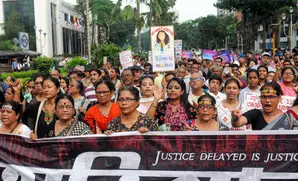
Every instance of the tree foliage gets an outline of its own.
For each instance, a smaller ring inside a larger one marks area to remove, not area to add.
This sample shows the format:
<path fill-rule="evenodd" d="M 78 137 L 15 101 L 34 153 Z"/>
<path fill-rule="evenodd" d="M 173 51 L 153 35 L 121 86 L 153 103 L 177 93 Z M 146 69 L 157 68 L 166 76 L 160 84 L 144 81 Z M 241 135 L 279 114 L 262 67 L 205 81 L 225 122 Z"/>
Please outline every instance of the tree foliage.
<path fill-rule="evenodd" d="M 89 62 L 86 62 L 88 61 L 80 57 L 75 57 L 70 60 L 72 61 L 67 62 L 66 67 L 69 68 L 75 68 L 77 65 L 82 66 L 88 65 L 86 64 Z"/>
<path fill-rule="evenodd" d="M 101 45 L 95 46 L 95 44 L 92 48 L 92 62 L 96 64 L 99 68 L 100 67 L 103 65 L 103 60 L 105 56 L 106 56 L 111 63 L 115 66 L 119 66 L 120 65 L 119 56 L 119 52 L 121 52 L 121 49 L 115 45 L 110 43 L 106 43 Z"/>
<path fill-rule="evenodd" d="M 244 35 L 244 42 L 246 42 L 246 49 L 252 49 L 254 45 L 254 41 L 257 37 L 259 27 L 262 25 L 264 31 L 264 37 L 269 31 L 270 25 L 274 24 L 278 24 L 279 27 L 275 27 L 273 30 L 277 36 L 277 43 L 279 47 L 280 31 L 280 14 L 285 7 L 296 7 L 297 0 L 269 0 L 271 1 L 265 0 L 223 0 L 215 4 L 215 6 L 221 9 L 225 9 L 231 11 L 240 11 L 243 15 L 243 21 L 239 24 L 238 29 L 240 34 Z"/>
<path fill-rule="evenodd" d="M 12 40 L 13 38 L 17 38 L 18 36 L 18 32 L 20 32 L 24 31 L 24 26 L 21 22 L 19 15 L 17 11 L 13 9 L 10 13 L 9 15 L 5 21 L 1 26 L 4 31 L 7 38 Z"/>
<path fill-rule="evenodd" d="M 53 63 L 53 59 L 52 58 L 44 57 L 46 56 L 41 56 L 36 58 L 35 57 L 33 67 L 35 70 L 39 70 L 41 72 L 48 72 L 51 67 Z"/>
<path fill-rule="evenodd" d="M 230 41 L 228 47 L 234 47 L 236 44 L 236 27 L 237 23 L 236 19 L 232 16 L 217 17 L 209 14 L 209 16 L 187 21 L 181 24 L 176 23 L 174 26 L 175 32 L 175 39 L 183 39 L 183 45 L 184 49 L 198 48 L 209 49 L 215 49 L 224 48 L 223 42 L 226 37 L 230 37 Z"/>

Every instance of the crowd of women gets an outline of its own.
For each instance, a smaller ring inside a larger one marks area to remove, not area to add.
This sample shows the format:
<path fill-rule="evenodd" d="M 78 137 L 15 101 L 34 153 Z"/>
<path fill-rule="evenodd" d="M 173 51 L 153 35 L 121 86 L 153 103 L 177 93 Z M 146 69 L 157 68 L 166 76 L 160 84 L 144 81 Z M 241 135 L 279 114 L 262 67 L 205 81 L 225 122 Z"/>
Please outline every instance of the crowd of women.
<path fill-rule="evenodd" d="M 177 61 L 176 70 L 169 72 L 152 72 L 152 65 L 135 57 L 136 66 L 120 70 L 108 63 L 101 68 L 95 68 L 83 71 L 71 70 L 67 76 L 62 76 L 58 69 L 50 71 L 48 76 L 41 73 L 37 74 L 23 86 L 21 81 L 9 76 L 5 82 L 9 87 L 0 91 L 1 116 L 0 133 L 15 134 L 26 136 L 35 139 L 53 137 L 76 136 L 95 134 L 104 134 L 109 135 L 118 132 L 138 131 L 142 133 L 150 131 L 220 131 L 283 130 L 298 129 L 298 104 L 296 82 L 298 63 L 298 54 L 284 57 L 272 56 L 265 51 L 261 56 L 259 61 L 249 53 L 244 57 L 240 57 L 234 62 L 224 63 L 220 56 L 211 61 L 195 58 L 185 59 Z M 289 100 L 294 100 L 293 106 L 283 112 L 278 108 L 284 95 Z M 256 107 L 247 107 L 245 103 L 252 96 L 256 97 Z"/>

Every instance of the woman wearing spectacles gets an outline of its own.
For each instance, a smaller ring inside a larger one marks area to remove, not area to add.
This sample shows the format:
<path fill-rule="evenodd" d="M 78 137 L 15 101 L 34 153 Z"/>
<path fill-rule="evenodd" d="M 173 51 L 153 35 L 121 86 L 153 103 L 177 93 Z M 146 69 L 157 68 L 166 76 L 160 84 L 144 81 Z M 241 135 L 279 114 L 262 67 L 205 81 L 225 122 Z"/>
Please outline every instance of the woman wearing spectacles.
<path fill-rule="evenodd" d="M 114 96 L 115 89 L 115 85 L 109 80 L 101 80 L 95 84 L 95 91 L 98 103 L 90 108 L 86 113 L 84 119 L 85 122 L 88 123 L 91 128 L 93 133 L 101 134 L 105 131 L 107 126 L 111 120 L 119 116 L 121 113 L 120 109 L 118 104 L 111 101 L 113 94 Z"/>
<path fill-rule="evenodd" d="M 260 98 L 262 107 L 262 110 L 254 109 L 247 112 L 242 115 L 241 110 L 236 110 L 232 111 L 232 117 L 233 115 L 232 122 L 233 126 L 240 127 L 244 125 L 251 124 L 253 130 L 280 130 L 297 129 L 297 120 L 290 114 L 284 113 L 278 109 L 278 105 L 281 99 L 283 93 L 278 83 L 271 82 L 264 85 L 261 89 L 261 94 Z"/>
<path fill-rule="evenodd" d="M 139 91 L 136 87 L 130 86 L 125 86 L 120 89 L 118 93 L 118 97 L 117 101 L 120 107 L 120 108 L 122 115 L 112 120 L 107 127 L 107 131 L 105 131 L 105 134 L 109 135 L 113 133 L 114 132 L 119 132 L 138 131 L 142 133 L 144 133 L 150 131 L 157 131 L 158 127 L 156 123 L 148 116 L 144 114 L 137 111 L 137 108 L 139 105 L 140 98 Z"/>
<path fill-rule="evenodd" d="M 207 95 L 202 95 L 198 100 L 198 104 L 197 108 L 198 114 L 198 118 L 194 120 L 188 120 L 187 122 L 188 124 L 185 129 L 187 131 L 227 131 L 230 129 L 222 123 L 217 121 L 213 119 L 216 113 L 216 107 L 215 109 L 216 101 L 211 95 L 205 94 Z"/>
<path fill-rule="evenodd" d="M 277 65 L 277 70 L 274 77 L 273 81 L 276 82 L 279 78 L 279 74 L 281 74 L 282 81 L 280 82 L 278 82 L 283 92 L 283 95 L 286 96 L 295 97 L 294 100 L 296 97 L 296 93 L 294 87 L 293 81 L 295 80 L 295 72 L 293 68 L 291 67 L 286 67 L 282 69 L 280 69 L 280 64 L 278 67 Z"/>
<path fill-rule="evenodd" d="M 87 135 L 92 134 L 90 127 L 85 123 L 80 121 L 74 117 L 76 113 L 74 102 L 74 100 L 71 96 L 66 94 L 62 94 L 56 98 L 55 103 L 56 107 L 55 108 L 55 113 L 57 117 L 57 120 L 52 121 L 49 126 L 49 131 L 48 129 L 47 137 L 59 137 L 72 136 L 76 136 Z"/>

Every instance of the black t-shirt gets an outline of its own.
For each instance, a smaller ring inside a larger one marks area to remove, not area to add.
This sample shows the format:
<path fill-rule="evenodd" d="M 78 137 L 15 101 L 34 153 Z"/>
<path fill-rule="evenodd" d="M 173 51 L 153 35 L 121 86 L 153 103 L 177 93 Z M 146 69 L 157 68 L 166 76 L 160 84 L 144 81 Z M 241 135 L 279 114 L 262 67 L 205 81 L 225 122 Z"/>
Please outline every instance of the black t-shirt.
<path fill-rule="evenodd" d="M 251 124 L 252 126 L 252 130 L 261 130 L 269 124 L 265 121 L 265 120 L 261 111 L 257 109 L 252 109 L 254 110 L 251 110 L 243 114 L 244 118 L 245 116 L 248 122 L 247 124 Z"/>

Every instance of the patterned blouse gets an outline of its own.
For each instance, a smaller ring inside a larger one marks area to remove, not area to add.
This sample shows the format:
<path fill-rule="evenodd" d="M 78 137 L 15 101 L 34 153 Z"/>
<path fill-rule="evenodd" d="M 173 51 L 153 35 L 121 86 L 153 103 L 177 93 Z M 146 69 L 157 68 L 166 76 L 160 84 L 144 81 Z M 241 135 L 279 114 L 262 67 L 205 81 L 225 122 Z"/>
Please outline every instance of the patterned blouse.
<path fill-rule="evenodd" d="M 106 130 L 110 130 L 114 132 L 122 132 L 137 131 L 139 128 L 144 127 L 148 128 L 151 131 L 157 131 L 158 129 L 157 123 L 153 122 L 153 120 L 148 116 L 142 113 L 140 113 L 138 117 L 138 119 L 131 128 L 127 128 L 122 122 L 121 120 L 121 116 L 118 117 L 112 120 L 108 125 Z"/>
<path fill-rule="evenodd" d="M 77 121 L 75 126 L 73 130 L 71 132 L 69 136 L 74 136 L 91 135 L 92 133 L 92 132 L 89 126 L 85 123 L 81 121 Z M 57 136 L 55 133 L 55 125 L 56 121 L 52 121 L 49 126 L 49 130 L 47 134 L 47 137 L 63 137 L 67 136 L 68 133 L 70 128 L 71 128 L 72 124 L 74 124 L 75 121 L 73 121 L 66 126 Z"/>
<path fill-rule="evenodd" d="M 189 126 L 194 128 L 193 132 L 194 131 L 200 131 L 195 124 L 195 120 L 189 120 L 187 121 L 189 125 Z M 221 122 L 219 122 L 219 127 L 218 131 L 229 131 L 230 129 L 225 125 Z"/>
<path fill-rule="evenodd" d="M 166 124 L 170 124 L 171 126 L 171 131 L 183 131 L 185 127 L 185 123 L 188 119 L 188 117 L 185 110 L 183 105 L 181 104 L 174 113 L 172 110 L 172 106 L 169 102 L 165 101 L 163 101 L 158 103 L 157 108 L 155 114 L 155 120 L 158 120 L 158 124 L 161 125 Z"/>

